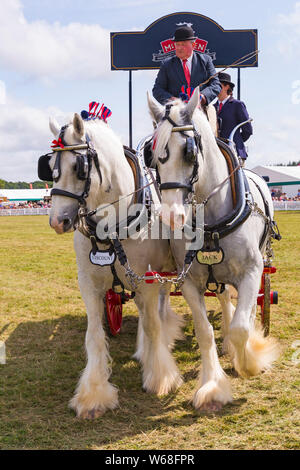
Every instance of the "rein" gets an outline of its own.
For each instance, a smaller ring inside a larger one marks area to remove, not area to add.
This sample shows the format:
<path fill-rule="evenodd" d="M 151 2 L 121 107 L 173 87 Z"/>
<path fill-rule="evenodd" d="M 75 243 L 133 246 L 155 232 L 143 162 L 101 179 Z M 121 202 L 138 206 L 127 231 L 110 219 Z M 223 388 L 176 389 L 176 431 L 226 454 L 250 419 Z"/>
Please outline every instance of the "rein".
<path fill-rule="evenodd" d="M 243 167 L 239 164 L 221 183 L 214 188 L 211 192 L 202 202 L 202 204 L 206 205 L 210 198 L 220 190 L 223 186 L 235 173 L 235 172 L 241 168 Z"/>
<path fill-rule="evenodd" d="M 133 195 L 150 186 L 155 183 L 154 182 L 153 180 L 152 182 L 143 186 L 124 196 L 104 206 L 99 206 L 95 209 L 88 212 L 87 214 L 88 216 L 92 216 L 96 214 L 99 209 L 103 210 L 119 202 L 120 201 L 125 199 L 132 195 Z"/>

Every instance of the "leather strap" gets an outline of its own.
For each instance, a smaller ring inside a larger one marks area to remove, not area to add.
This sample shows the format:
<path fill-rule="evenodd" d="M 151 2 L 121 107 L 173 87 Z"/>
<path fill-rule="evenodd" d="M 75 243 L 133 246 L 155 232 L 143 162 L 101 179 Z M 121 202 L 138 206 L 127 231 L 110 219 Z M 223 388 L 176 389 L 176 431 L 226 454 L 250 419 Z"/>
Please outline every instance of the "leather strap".
<path fill-rule="evenodd" d="M 83 194 L 79 195 L 63 190 L 57 188 L 53 188 L 50 195 L 51 197 L 57 195 L 67 197 L 78 200 L 80 202 L 84 201 L 83 200 Z"/>
<path fill-rule="evenodd" d="M 191 192 L 192 190 L 192 186 L 191 184 L 187 184 L 176 182 L 168 182 L 166 183 L 160 184 L 160 190 L 163 191 L 161 190 L 179 189 L 186 189 Z"/>

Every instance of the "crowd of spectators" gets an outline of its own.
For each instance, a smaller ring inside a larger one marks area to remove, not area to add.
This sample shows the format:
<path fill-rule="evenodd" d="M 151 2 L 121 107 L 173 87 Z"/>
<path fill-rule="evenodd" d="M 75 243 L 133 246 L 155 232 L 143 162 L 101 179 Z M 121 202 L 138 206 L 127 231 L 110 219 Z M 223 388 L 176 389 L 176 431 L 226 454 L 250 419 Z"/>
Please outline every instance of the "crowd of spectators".
<path fill-rule="evenodd" d="M 51 201 L 46 202 L 38 201 L 29 201 L 27 202 L 0 202 L 0 209 L 25 209 L 30 208 L 28 209 L 35 208 L 51 208 Z M 300 201 L 300 187 L 297 193 L 294 197 L 288 197 L 287 194 L 280 191 L 275 191 L 274 189 L 271 193 L 272 201 Z"/>
<path fill-rule="evenodd" d="M 287 194 L 280 191 L 276 191 L 274 190 L 271 192 L 272 200 L 277 201 L 300 201 L 300 189 L 298 189 L 297 195 L 293 196 L 294 197 L 288 196 L 287 195 Z"/>
<path fill-rule="evenodd" d="M 1 202 L 0 205 L 0 209 L 22 209 L 41 208 L 50 208 L 51 206 L 51 202 L 31 201 L 27 201 L 29 202 Z"/>

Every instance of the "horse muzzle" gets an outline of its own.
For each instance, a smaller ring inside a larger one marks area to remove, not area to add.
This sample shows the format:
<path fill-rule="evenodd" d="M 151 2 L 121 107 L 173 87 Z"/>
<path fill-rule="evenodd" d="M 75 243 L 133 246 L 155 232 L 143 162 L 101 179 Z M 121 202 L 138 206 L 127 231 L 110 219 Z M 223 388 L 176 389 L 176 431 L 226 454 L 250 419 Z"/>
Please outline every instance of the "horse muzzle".
<path fill-rule="evenodd" d="M 57 216 L 59 217 L 51 216 L 50 215 L 49 222 L 50 226 L 54 229 L 57 234 L 61 234 L 75 230 L 74 223 L 74 218 L 72 218 L 67 215 L 62 215 L 64 216 Z"/>
<path fill-rule="evenodd" d="M 180 230 L 184 227 L 186 220 L 185 208 L 183 202 L 183 196 L 182 191 L 179 191 L 177 187 L 176 189 L 171 189 L 162 193 L 161 212 L 161 219 L 164 224 L 170 227 L 172 231 L 176 230 Z"/>

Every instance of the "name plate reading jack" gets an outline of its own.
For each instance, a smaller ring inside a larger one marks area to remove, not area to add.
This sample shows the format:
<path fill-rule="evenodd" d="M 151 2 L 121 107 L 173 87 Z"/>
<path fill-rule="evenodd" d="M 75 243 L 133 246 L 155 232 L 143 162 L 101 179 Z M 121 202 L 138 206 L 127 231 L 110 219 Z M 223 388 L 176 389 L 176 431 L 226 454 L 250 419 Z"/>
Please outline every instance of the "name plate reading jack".
<path fill-rule="evenodd" d="M 212 252 L 203 251 L 199 250 L 197 253 L 197 260 L 200 264 L 209 265 L 219 264 L 223 261 L 224 257 L 224 254 L 222 249 L 218 250 L 220 251 L 210 251 Z"/>

